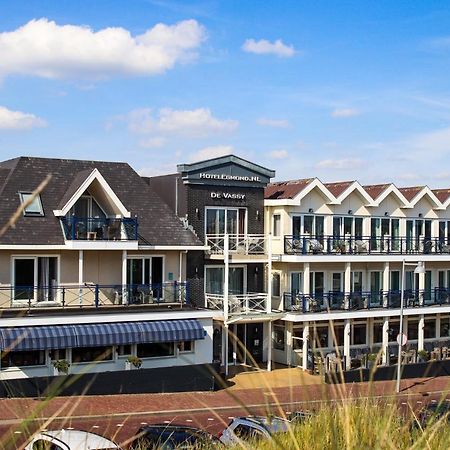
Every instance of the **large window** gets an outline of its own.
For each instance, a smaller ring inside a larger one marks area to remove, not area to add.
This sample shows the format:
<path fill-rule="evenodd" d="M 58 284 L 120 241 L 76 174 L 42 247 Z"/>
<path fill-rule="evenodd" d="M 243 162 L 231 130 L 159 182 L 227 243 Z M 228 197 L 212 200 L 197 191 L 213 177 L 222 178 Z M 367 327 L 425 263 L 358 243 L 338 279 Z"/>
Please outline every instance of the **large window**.
<path fill-rule="evenodd" d="M 425 319 L 424 322 L 424 328 L 423 330 L 425 339 L 434 339 L 436 336 L 436 320 L 435 318 L 431 318 L 429 319 Z"/>
<path fill-rule="evenodd" d="M 209 235 L 216 235 L 229 234 L 234 235 L 239 234 L 241 235 L 246 234 L 246 208 L 218 208 L 206 207 L 205 228 L 205 232 Z"/>
<path fill-rule="evenodd" d="M 417 219 L 411 219 L 406 221 L 406 246 L 408 251 L 420 251 L 426 249 L 425 241 L 431 241 L 431 226 L 432 222 L 431 220 Z"/>
<path fill-rule="evenodd" d="M 279 237 L 281 234 L 281 215 L 277 214 L 273 216 L 273 236 L 275 237 Z"/>
<path fill-rule="evenodd" d="M 366 323 L 354 323 L 352 329 L 352 335 L 351 344 L 354 345 L 365 345 L 367 342 L 367 336 L 366 329 L 367 331 Z"/>
<path fill-rule="evenodd" d="M 293 216 L 292 221 L 292 234 L 295 236 L 308 235 L 317 239 L 322 240 L 324 233 L 324 216 L 314 215 L 306 215 L 304 216 Z"/>
<path fill-rule="evenodd" d="M 141 258 L 136 258 L 132 257 L 127 260 L 127 276 L 128 284 L 133 285 L 146 285 L 150 284 L 155 285 L 159 285 L 163 283 L 163 257 L 157 256 Z"/>
<path fill-rule="evenodd" d="M 18 351 L 2 352 L 1 359 L 1 368 L 14 367 L 23 367 L 30 366 L 45 365 L 45 352 L 42 350 L 38 350 L 34 351 Z"/>
<path fill-rule="evenodd" d="M 395 218 L 371 218 L 371 249 L 374 251 L 396 251 L 400 250 L 399 227 L 399 219 Z"/>
<path fill-rule="evenodd" d="M 313 340 L 315 349 L 316 348 L 324 348 L 328 347 L 328 342 L 329 328 L 327 324 L 325 325 L 315 326 L 313 331 L 313 335 L 314 339 Z"/>
<path fill-rule="evenodd" d="M 356 239 L 361 239 L 363 235 L 363 217 L 343 216 L 345 217 L 333 216 L 333 238 L 344 238 L 350 236 Z"/>
<path fill-rule="evenodd" d="M 56 287 L 58 283 L 58 275 L 57 271 L 58 267 L 57 261 L 57 257 L 16 257 L 13 259 L 14 269 L 13 283 L 14 287 L 14 300 L 21 300 L 44 301 L 54 301 L 56 298 Z"/>
<path fill-rule="evenodd" d="M 170 342 L 166 343 L 157 343 L 137 344 L 137 356 L 141 358 L 150 358 L 175 356 L 175 346 L 174 342 Z"/>
<path fill-rule="evenodd" d="M 217 267 L 211 266 L 207 266 L 205 269 L 205 292 L 211 294 L 216 294 L 223 295 L 224 275 L 224 266 Z M 245 267 L 230 266 L 229 271 L 229 293 L 235 295 L 243 294 L 246 292 L 245 277 Z"/>
<path fill-rule="evenodd" d="M 98 347 L 81 347 L 72 349 L 72 362 L 75 363 L 99 362 L 102 361 L 109 361 L 113 359 L 113 347 L 107 346 L 100 346 Z"/>

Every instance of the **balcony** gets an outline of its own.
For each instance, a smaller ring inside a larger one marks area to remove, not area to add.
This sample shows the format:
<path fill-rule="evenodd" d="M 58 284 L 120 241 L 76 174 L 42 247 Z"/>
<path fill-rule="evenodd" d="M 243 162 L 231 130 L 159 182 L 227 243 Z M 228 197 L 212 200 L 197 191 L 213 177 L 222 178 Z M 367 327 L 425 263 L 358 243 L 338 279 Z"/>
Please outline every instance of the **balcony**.
<path fill-rule="evenodd" d="M 63 228 L 66 240 L 77 241 L 138 241 L 138 223 L 137 218 L 84 218 L 73 216 L 60 218 Z"/>
<path fill-rule="evenodd" d="M 347 254 L 362 255 L 372 255 L 388 254 L 403 255 L 416 254 L 420 255 L 429 254 L 450 254 L 450 243 L 447 239 L 435 238 L 429 238 L 391 237 L 387 236 L 381 237 L 354 237 L 350 236 L 340 237 L 325 235 L 320 236 L 302 235 L 295 236 L 289 235 L 284 237 L 284 253 L 290 255 L 343 255 Z"/>
<path fill-rule="evenodd" d="M 118 284 L 112 285 L 86 284 L 80 286 L 76 285 L 34 286 L 20 286 L 0 287 L 0 310 L 19 310 L 26 309 L 36 311 L 40 308 L 50 308 L 70 310 L 90 309 L 94 308 L 98 310 L 112 308 L 145 305 L 156 307 L 168 304 L 176 304 L 182 306 L 188 304 L 189 300 L 187 283 L 174 281 L 159 284 L 133 285 L 122 285 Z"/>
<path fill-rule="evenodd" d="M 245 315 L 266 313 L 267 309 L 268 293 L 248 293 L 246 294 L 238 294 L 240 295 L 229 294 L 228 299 L 228 313 L 230 316 L 235 315 Z M 210 309 L 223 311 L 224 305 L 224 294 L 215 294 L 205 293 L 206 307 Z"/>
<path fill-rule="evenodd" d="M 266 239 L 264 235 L 254 234 L 243 235 L 241 234 L 229 234 L 229 253 L 238 256 L 245 256 L 256 257 L 268 254 L 267 253 L 266 244 Z M 212 256 L 216 255 L 223 256 L 225 245 L 225 234 L 206 234 L 206 245 L 210 248 L 208 252 Z"/>
<path fill-rule="evenodd" d="M 400 308 L 401 296 L 401 291 L 358 292 L 351 293 L 337 292 L 330 291 L 326 293 L 313 295 L 295 294 L 288 292 L 283 293 L 283 303 L 285 311 L 305 313 L 315 313 L 335 311 L 354 311 L 374 309 L 396 309 Z M 404 290 L 404 307 L 409 308 L 433 306 L 450 306 L 450 289 L 435 288 L 434 290 Z"/>

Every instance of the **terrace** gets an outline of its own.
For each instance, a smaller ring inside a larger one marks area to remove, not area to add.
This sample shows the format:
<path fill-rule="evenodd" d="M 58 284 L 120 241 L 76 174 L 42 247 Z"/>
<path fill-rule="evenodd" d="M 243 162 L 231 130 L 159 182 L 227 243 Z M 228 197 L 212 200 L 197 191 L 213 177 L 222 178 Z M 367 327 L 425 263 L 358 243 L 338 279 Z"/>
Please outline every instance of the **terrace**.
<path fill-rule="evenodd" d="M 267 312 L 268 293 L 248 293 L 246 294 L 237 294 L 239 295 L 229 294 L 228 299 L 228 313 L 230 316 L 235 315 L 259 314 Z M 224 294 L 217 294 L 205 293 L 206 308 L 223 311 L 224 307 Z"/>
<path fill-rule="evenodd" d="M 0 287 L 0 310 L 10 310 L 19 311 L 23 310 L 36 311 L 43 308 L 48 309 L 80 310 L 93 308 L 99 311 L 111 308 L 125 308 L 131 306 L 146 305 L 150 307 L 157 307 L 175 305 L 183 306 L 189 304 L 189 291 L 187 283 L 174 281 L 156 284 L 131 284 L 123 285 L 119 284 L 109 285 L 92 284 L 76 285 L 26 286 L 18 286 Z"/>
<path fill-rule="evenodd" d="M 228 252 L 234 256 L 248 256 L 257 258 L 267 254 L 267 238 L 262 234 L 228 234 Z M 210 247 L 209 255 L 213 256 L 217 255 L 223 257 L 225 249 L 225 234 L 206 234 L 206 245 Z"/>
<path fill-rule="evenodd" d="M 286 235 L 284 238 L 284 253 L 290 255 L 329 255 L 333 254 L 340 255 L 348 254 L 363 255 L 372 255 L 389 254 L 402 255 L 417 254 L 421 255 L 426 254 L 450 254 L 450 244 L 448 239 L 425 237 L 416 238 L 408 237 L 392 237 L 388 236 L 380 237 L 370 237 L 358 236 L 358 237 L 347 235 L 343 237 L 328 235 L 315 236 L 309 235 Z"/>
<path fill-rule="evenodd" d="M 66 216 L 61 218 L 61 222 L 64 232 L 65 240 L 90 240 L 113 241 L 138 241 L 138 222 L 137 218 L 118 218 L 96 217 L 78 217 L 74 215 L 68 217 Z"/>
<path fill-rule="evenodd" d="M 367 292 L 355 292 L 349 293 L 334 291 L 318 294 L 305 295 L 300 293 L 294 294 L 286 291 L 283 295 L 283 303 L 285 311 L 305 313 L 312 313 L 334 311 L 354 311 L 376 309 L 400 308 L 401 292 L 390 290 L 391 291 Z M 409 308 L 433 306 L 450 306 L 450 289 L 435 288 L 434 290 L 404 290 L 404 307 Z"/>

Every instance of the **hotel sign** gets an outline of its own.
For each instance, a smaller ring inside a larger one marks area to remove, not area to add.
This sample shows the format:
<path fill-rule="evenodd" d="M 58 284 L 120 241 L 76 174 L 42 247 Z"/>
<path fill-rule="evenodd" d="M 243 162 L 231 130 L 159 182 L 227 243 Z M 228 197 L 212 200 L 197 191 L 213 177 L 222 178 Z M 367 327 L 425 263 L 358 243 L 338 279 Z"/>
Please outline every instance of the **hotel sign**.
<path fill-rule="evenodd" d="M 199 176 L 200 179 L 210 180 L 229 181 L 242 181 L 251 183 L 256 182 L 261 182 L 261 176 L 234 175 L 226 174 L 204 173 L 200 173 Z"/>
<path fill-rule="evenodd" d="M 245 200 L 246 195 L 242 193 L 238 193 L 220 192 L 211 192 L 209 196 L 213 199 L 219 199 L 240 200 Z"/>

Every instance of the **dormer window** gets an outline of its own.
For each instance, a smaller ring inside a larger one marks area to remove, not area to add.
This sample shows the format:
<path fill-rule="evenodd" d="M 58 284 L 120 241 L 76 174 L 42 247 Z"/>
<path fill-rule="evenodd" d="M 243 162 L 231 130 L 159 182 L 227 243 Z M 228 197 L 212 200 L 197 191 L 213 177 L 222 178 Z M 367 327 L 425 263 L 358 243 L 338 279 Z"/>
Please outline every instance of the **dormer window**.
<path fill-rule="evenodd" d="M 41 199 L 40 194 L 34 194 L 30 192 L 19 192 L 20 202 L 24 207 L 23 212 L 25 216 L 44 216 L 44 213 Z"/>

